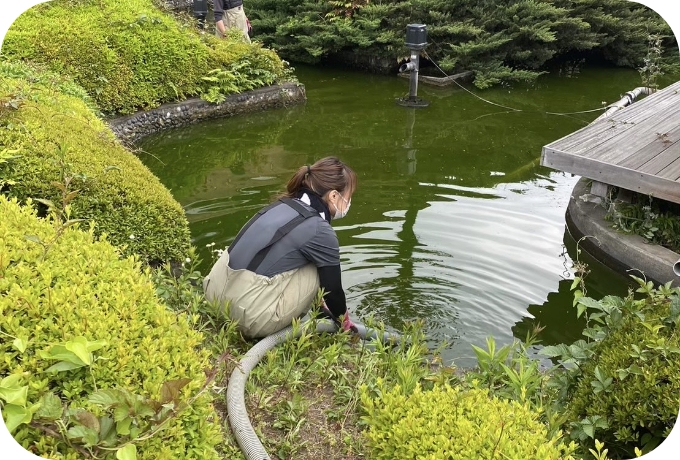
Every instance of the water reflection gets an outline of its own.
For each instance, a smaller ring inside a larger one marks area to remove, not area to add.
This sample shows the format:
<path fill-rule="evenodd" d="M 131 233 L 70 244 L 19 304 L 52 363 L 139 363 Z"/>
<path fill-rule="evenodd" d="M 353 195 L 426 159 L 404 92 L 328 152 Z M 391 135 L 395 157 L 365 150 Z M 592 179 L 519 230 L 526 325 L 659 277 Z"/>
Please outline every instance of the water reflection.
<path fill-rule="evenodd" d="M 577 318 L 576 309 L 573 305 L 573 298 L 571 268 L 572 260 L 578 260 L 587 266 L 588 273 L 585 278 L 586 295 L 595 299 L 599 299 L 606 295 L 626 296 L 633 280 L 622 274 L 614 272 L 582 249 L 577 256 L 577 243 L 566 229 L 563 239 L 565 253 L 563 279 L 560 281 L 556 292 L 550 292 L 543 303 L 528 305 L 527 311 L 532 316 L 525 316 L 512 327 L 513 335 L 519 339 L 524 339 L 529 331 L 535 326 L 540 325 L 546 327 L 538 336 L 542 345 L 555 345 L 561 343 L 571 343 L 582 338 L 581 332 L 585 325 L 585 317 Z"/>

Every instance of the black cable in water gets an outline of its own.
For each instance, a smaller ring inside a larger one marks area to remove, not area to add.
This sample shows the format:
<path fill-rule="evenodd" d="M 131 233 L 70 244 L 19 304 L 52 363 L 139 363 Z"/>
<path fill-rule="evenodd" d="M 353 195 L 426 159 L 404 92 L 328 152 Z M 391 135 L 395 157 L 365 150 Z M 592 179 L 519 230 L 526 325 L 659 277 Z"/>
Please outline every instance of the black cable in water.
<path fill-rule="evenodd" d="M 455 84 L 468 93 L 486 103 L 509 110 L 513 112 L 523 112 L 524 110 L 499 104 L 488 100 L 474 93 L 466 88 L 455 80 L 452 80 Z M 594 109 L 572 112 L 557 112 L 537 111 L 535 112 L 544 113 L 550 115 L 566 116 L 570 115 L 588 113 L 606 110 L 610 106 L 603 106 L 603 107 Z M 451 78 L 424 49 L 423 51 L 425 57 L 433 63 L 437 69 L 443 73 L 447 78 Z"/>

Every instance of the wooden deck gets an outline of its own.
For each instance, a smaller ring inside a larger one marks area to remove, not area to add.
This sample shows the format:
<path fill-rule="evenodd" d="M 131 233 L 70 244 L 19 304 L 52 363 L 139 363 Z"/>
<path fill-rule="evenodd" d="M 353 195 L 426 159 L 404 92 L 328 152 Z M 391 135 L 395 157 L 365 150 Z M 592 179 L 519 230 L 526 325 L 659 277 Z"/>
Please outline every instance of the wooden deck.
<path fill-rule="evenodd" d="M 541 159 L 542 165 L 595 180 L 602 183 L 619 187 L 677 203 L 680 203 L 680 81 L 673 84 L 622 109 L 605 119 L 597 121 L 571 134 L 543 147 Z"/>

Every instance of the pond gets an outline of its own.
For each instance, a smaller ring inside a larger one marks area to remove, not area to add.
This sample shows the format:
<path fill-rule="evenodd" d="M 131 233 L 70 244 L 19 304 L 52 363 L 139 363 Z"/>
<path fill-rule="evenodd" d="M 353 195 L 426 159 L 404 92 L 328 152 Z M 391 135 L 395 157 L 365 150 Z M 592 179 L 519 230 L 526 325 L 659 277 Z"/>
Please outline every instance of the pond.
<path fill-rule="evenodd" d="M 406 321 L 422 319 L 431 345 L 447 342 L 443 357 L 461 366 L 473 365 L 471 344 L 482 346 L 491 334 L 500 345 L 525 336 L 536 322 L 545 327 L 540 335 L 543 345 L 579 339 L 583 324 L 577 320 L 570 293 L 575 243 L 565 230 L 565 213 L 576 177 L 539 166 L 541 147 L 586 125 L 601 112 L 564 115 L 548 114 L 594 110 L 619 99 L 621 94 L 641 85 L 637 71 L 611 68 L 565 68 L 540 78 L 536 85 L 472 91 L 488 103 L 456 86 L 441 88 L 419 85 L 418 95 L 431 102 L 425 109 L 406 109 L 395 104 L 395 99 L 408 94 L 408 80 L 392 76 L 369 75 L 340 69 L 299 67 L 295 70 L 307 93 L 307 105 L 212 121 L 148 137 L 139 143 L 141 159 L 162 181 L 185 208 L 193 238 L 203 260 L 202 271 L 207 274 L 213 260 L 208 244 L 224 249 L 247 220 L 281 190 L 296 168 L 328 155 L 336 155 L 358 172 L 359 184 L 349 215 L 333 224 L 340 241 L 344 284 L 353 318 L 360 320 L 370 315 L 396 329 Z M 628 279 L 590 260 L 592 272 L 587 279 L 588 295 L 625 294 Z"/>

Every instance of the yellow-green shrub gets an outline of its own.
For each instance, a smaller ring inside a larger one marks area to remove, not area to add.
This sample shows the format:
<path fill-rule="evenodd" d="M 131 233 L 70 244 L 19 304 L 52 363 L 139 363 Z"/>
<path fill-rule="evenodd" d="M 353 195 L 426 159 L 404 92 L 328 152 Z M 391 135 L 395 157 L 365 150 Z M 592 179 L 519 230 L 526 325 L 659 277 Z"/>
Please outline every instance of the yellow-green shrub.
<path fill-rule="evenodd" d="M 6 34 L 2 50 L 3 54 L 9 58 L 43 63 L 56 72 L 72 76 L 95 100 L 100 109 L 106 113 L 131 113 L 139 109 L 147 109 L 163 103 L 207 92 L 212 84 L 202 79 L 212 70 L 218 68 L 228 70 L 237 63 L 248 62 L 247 66 L 239 68 L 233 92 L 268 85 L 288 75 L 283 63 L 273 51 L 263 49 L 257 44 L 249 45 L 215 38 L 211 32 L 201 35 L 191 22 L 183 24 L 157 6 L 153 0 L 53 0 L 30 9 L 17 19 Z"/>
<path fill-rule="evenodd" d="M 11 101 L 13 105 L 7 106 L 0 112 L 0 149 L 10 152 L 15 158 L 10 163 L 0 164 L 0 178 L 14 182 L 6 188 L 5 192 L 22 200 L 29 198 L 47 199 L 60 203 L 62 193 L 56 184 L 65 182 L 65 177 L 74 177 L 70 190 L 81 190 L 72 202 L 72 217 L 94 220 L 96 235 L 106 233 L 110 242 L 122 249 L 125 255 L 137 254 L 145 261 L 183 260 L 188 249 L 190 236 L 184 211 L 169 192 L 138 158 L 116 141 L 112 132 L 88 107 L 86 94 L 75 85 L 52 73 L 34 70 L 17 63 L 0 62 L 0 100 Z"/>
<path fill-rule="evenodd" d="M 13 374 L 23 374 L 29 385 L 27 401 L 34 403 L 51 390 L 66 404 L 96 411 L 86 400 L 94 391 L 94 380 L 99 389 L 124 388 L 136 394 L 157 399 L 162 383 L 186 377 L 191 381 L 184 389 L 184 398 L 195 393 L 205 381 L 204 371 L 209 365 L 208 352 L 198 348 L 203 337 L 188 325 L 186 321 L 170 312 L 158 299 L 147 268 L 143 273 L 134 258 L 121 259 L 115 248 L 105 241 L 94 241 L 93 233 L 69 227 L 46 252 L 38 241 L 48 243 L 54 240 L 59 225 L 46 219 L 39 219 L 31 205 L 22 207 L 0 194 L 0 369 L 0 378 Z M 137 444 L 140 459 L 216 459 L 214 446 L 221 441 L 221 434 L 209 393 L 204 393 L 159 434 Z M 54 374 L 44 372 L 52 363 L 39 356 L 52 345 L 70 340 L 82 335 L 89 341 L 106 340 L 107 345 L 96 352 L 99 358 L 90 369 L 83 368 Z M 13 436 L 25 447 L 44 457 L 74 459 L 82 457 L 65 443 L 26 425 L 20 425 Z M 28 346 L 22 353 L 14 346 L 12 337 L 27 340 Z"/>
<path fill-rule="evenodd" d="M 379 383 L 378 398 L 372 398 L 364 388 L 362 392 L 361 401 L 366 414 L 362 419 L 368 426 L 365 435 L 370 452 L 369 457 L 376 460 L 439 459 L 475 460 L 482 459 L 571 459 L 575 444 L 565 445 L 559 436 L 550 437 L 545 426 L 539 420 L 539 414 L 519 402 L 503 400 L 489 394 L 487 390 L 474 388 L 469 390 L 437 385 L 430 391 L 423 391 L 419 385 L 411 394 L 406 394 L 399 385 L 389 390 Z"/>
<path fill-rule="evenodd" d="M 639 292 L 647 292 L 647 297 L 635 300 L 631 294 L 625 299 L 609 296 L 599 301 L 587 298 L 579 300 L 595 311 L 596 319 L 609 327 L 600 326 L 593 320 L 603 339 L 594 343 L 591 349 L 593 356 L 580 364 L 578 374 L 567 395 L 567 426 L 572 432 L 572 436 L 583 440 L 589 437 L 604 441 L 611 451 L 624 458 L 633 458 L 637 446 L 646 453 L 665 440 L 676 422 L 680 400 L 680 335 L 677 330 L 680 319 L 680 290 L 662 286 L 658 289 L 652 289 L 652 283 L 641 281 Z"/>

